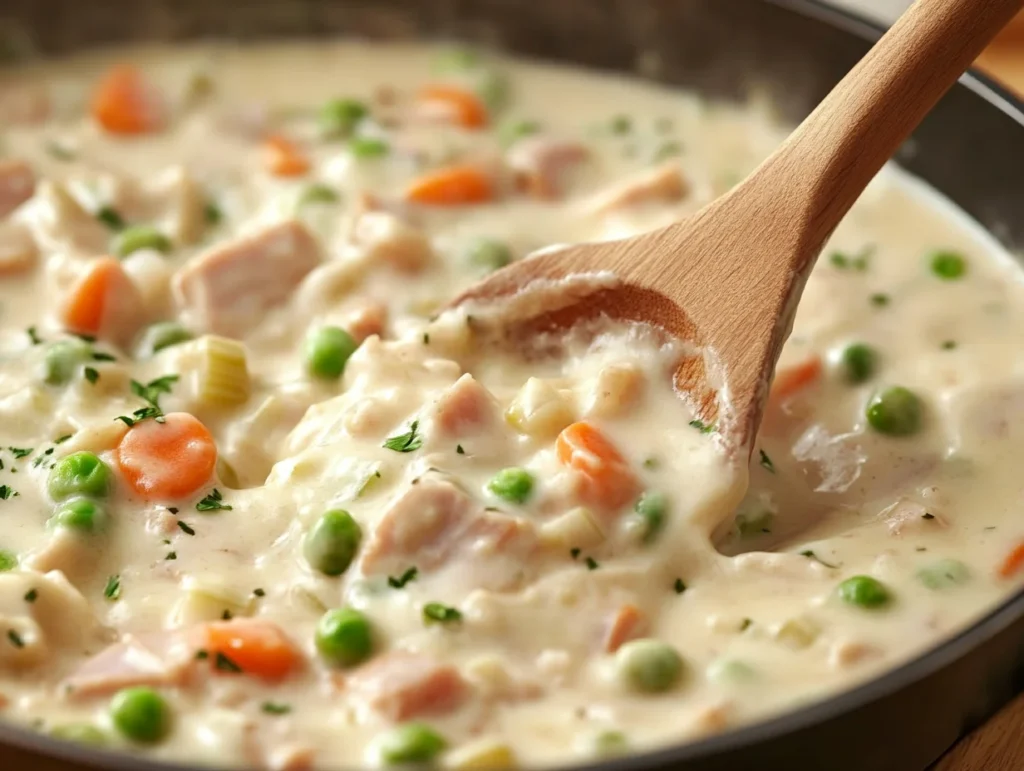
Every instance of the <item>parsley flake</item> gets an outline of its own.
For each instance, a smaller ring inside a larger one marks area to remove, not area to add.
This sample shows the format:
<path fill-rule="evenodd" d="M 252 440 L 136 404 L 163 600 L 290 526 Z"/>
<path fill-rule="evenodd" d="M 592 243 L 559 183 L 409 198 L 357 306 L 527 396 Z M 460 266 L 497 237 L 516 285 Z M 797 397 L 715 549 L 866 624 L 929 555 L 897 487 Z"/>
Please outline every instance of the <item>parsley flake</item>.
<path fill-rule="evenodd" d="M 185 522 L 181 520 L 177 520 L 177 525 L 182 531 L 191 536 L 195 536 L 195 530 Z"/>
<path fill-rule="evenodd" d="M 13 629 L 9 629 L 7 633 L 8 639 L 13 646 L 20 649 L 24 647 L 25 645 L 24 641 L 17 631 Z"/>
<path fill-rule="evenodd" d="M 221 671 L 233 673 L 243 673 L 243 668 L 223 653 L 218 651 L 215 655 L 215 660 L 214 664 L 215 668 Z"/>
<path fill-rule="evenodd" d="M 599 568 L 599 563 L 593 558 L 589 556 L 585 558 L 585 562 L 587 569 L 592 571 Z"/>
<path fill-rule="evenodd" d="M 44 341 L 38 336 L 37 330 L 35 326 L 31 326 L 26 329 L 26 332 L 30 340 L 32 345 L 39 345 Z"/>
<path fill-rule="evenodd" d="M 38 593 L 36 589 L 32 588 L 25 594 L 23 598 L 25 602 L 30 603 L 34 603 L 38 596 Z"/>
<path fill-rule="evenodd" d="M 0 487 L 0 500 L 7 500 L 10 498 L 18 495 L 18 493 L 11 488 L 8 484 L 2 484 Z"/>
<path fill-rule="evenodd" d="M 422 438 L 418 433 L 418 420 L 414 420 L 410 423 L 410 427 L 408 432 L 387 438 L 382 447 L 403 453 L 412 452 L 419 449 L 423 443 Z"/>
<path fill-rule="evenodd" d="M 84 377 L 89 383 L 94 385 L 98 380 L 100 376 L 98 371 L 92 367 L 84 367 L 83 372 Z"/>
<path fill-rule="evenodd" d="M 716 429 L 716 424 L 707 424 L 703 421 L 699 419 L 696 419 L 689 422 L 689 425 L 697 429 L 702 433 L 706 434 L 714 432 Z"/>
<path fill-rule="evenodd" d="M 202 512 L 220 510 L 225 510 L 230 511 L 233 507 L 222 502 L 222 495 L 218 489 L 214 488 L 211 492 L 196 504 L 196 510 Z"/>
<path fill-rule="evenodd" d="M 108 206 L 104 206 L 96 211 L 95 217 L 110 229 L 116 232 L 122 230 L 126 227 L 126 223 L 122 216 L 112 207 Z"/>
<path fill-rule="evenodd" d="M 254 589 L 253 591 L 253 595 L 257 597 L 264 597 L 266 593 L 264 589 L 258 587 L 258 588 Z"/>
<path fill-rule="evenodd" d="M 456 448 L 456 453 L 460 455 L 464 455 L 465 451 L 461 444 L 458 444 Z"/>
<path fill-rule="evenodd" d="M 686 584 L 684 582 L 681 578 L 676 578 L 673 585 L 673 588 L 676 594 L 681 594 L 685 592 L 687 588 Z"/>
<path fill-rule="evenodd" d="M 773 462 L 763 449 L 759 449 L 760 459 L 760 465 L 773 474 L 777 472 L 776 471 Z"/>
<path fill-rule="evenodd" d="M 114 362 L 117 360 L 115 356 L 109 353 L 100 351 L 92 352 L 92 360 L 100 362 Z"/>
<path fill-rule="evenodd" d="M 403 588 L 410 582 L 415 580 L 418 574 L 418 569 L 414 566 L 404 571 L 399 577 L 389 576 L 388 579 L 388 585 L 392 588 L 399 589 Z"/>
<path fill-rule="evenodd" d="M 20 459 L 25 457 L 29 455 L 33 452 L 34 448 L 26 448 L 8 447 L 7 449 L 11 452 L 15 459 Z"/>
<path fill-rule="evenodd" d="M 104 597 L 110 600 L 115 601 L 121 597 L 121 583 L 119 575 L 111 575 L 108 578 L 104 591 Z"/>
<path fill-rule="evenodd" d="M 54 444 L 58 445 L 63 443 L 69 440 L 73 437 L 73 434 L 66 434 L 54 440 Z"/>
<path fill-rule="evenodd" d="M 267 714 L 274 715 L 284 715 L 290 713 L 292 709 L 290 705 L 272 702 L 264 702 L 261 706 L 261 711 Z"/>
<path fill-rule="evenodd" d="M 801 556 L 806 557 L 815 561 L 826 567 L 834 569 L 838 567 L 837 565 L 831 564 L 819 558 L 813 550 L 805 550 L 800 552 Z"/>
<path fill-rule="evenodd" d="M 431 602 L 426 604 L 423 608 L 423 619 L 426 624 L 440 623 L 444 624 L 459 623 L 462 619 L 462 614 L 458 609 L 435 602 Z"/>

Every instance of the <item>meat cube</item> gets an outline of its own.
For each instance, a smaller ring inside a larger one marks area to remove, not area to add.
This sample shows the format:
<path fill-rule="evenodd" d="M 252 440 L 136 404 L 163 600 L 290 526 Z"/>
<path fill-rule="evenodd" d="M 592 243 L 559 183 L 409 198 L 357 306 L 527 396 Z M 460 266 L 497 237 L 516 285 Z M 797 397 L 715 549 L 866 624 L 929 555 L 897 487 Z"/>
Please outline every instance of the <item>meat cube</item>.
<path fill-rule="evenodd" d="M 11 221 L 0 224 L 0 277 L 10 276 L 25 273 L 32 269 L 38 259 L 38 249 L 30 228 L 19 222 Z"/>
<path fill-rule="evenodd" d="M 636 177 L 617 184 L 597 196 L 591 210 L 594 214 L 603 215 L 625 208 L 642 204 L 656 202 L 672 202 L 681 199 L 689 191 L 678 162 L 672 161 L 659 166 Z"/>
<path fill-rule="evenodd" d="M 215 247 L 190 260 L 174 277 L 175 291 L 183 308 L 194 317 L 197 326 L 217 334 L 240 337 L 259 322 L 266 312 L 286 301 L 303 278 L 320 263 L 319 245 L 303 224 L 293 220 L 272 226 L 256 234 Z"/>
<path fill-rule="evenodd" d="M 442 434 L 450 438 L 462 437 L 492 425 L 500 413 L 500 406 L 492 394 L 470 374 L 465 374 L 441 395 L 435 409 L 436 424 Z"/>
<path fill-rule="evenodd" d="M 365 301 L 362 305 L 346 315 L 342 325 L 357 342 L 361 343 L 370 336 L 383 334 L 387 318 L 387 306 L 377 301 Z"/>
<path fill-rule="evenodd" d="M 347 681 L 347 685 L 363 697 L 375 710 L 395 721 L 403 721 L 426 715 L 438 715 L 452 712 L 461 705 L 469 694 L 467 683 L 453 666 L 439 662 L 429 656 L 401 651 L 395 651 L 379 657 L 357 670 Z"/>
<path fill-rule="evenodd" d="M 562 190 L 564 177 L 570 169 L 588 158 L 588 149 L 579 142 L 560 140 L 543 137 L 529 137 L 514 144 L 508 153 L 507 162 L 515 175 L 518 186 L 526 192 L 537 198 L 550 199 L 560 197 Z"/>
<path fill-rule="evenodd" d="M 63 683 L 73 698 L 85 698 L 111 694 L 125 687 L 142 686 L 158 687 L 182 685 L 194 664 L 194 652 L 185 633 L 178 631 L 152 633 L 143 637 L 126 636 L 122 641 L 114 643 L 80 665 Z"/>
<path fill-rule="evenodd" d="M 35 185 L 35 176 L 30 166 L 24 161 L 16 159 L 0 160 L 0 217 L 5 217 L 34 195 Z"/>
<path fill-rule="evenodd" d="M 394 214 L 386 211 L 367 211 L 359 216 L 354 224 L 352 236 L 353 243 L 365 249 L 372 262 L 384 261 L 399 270 L 407 272 L 419 272 L 433 257 L 433 250 L 429 239 L 425 233 Z"/>

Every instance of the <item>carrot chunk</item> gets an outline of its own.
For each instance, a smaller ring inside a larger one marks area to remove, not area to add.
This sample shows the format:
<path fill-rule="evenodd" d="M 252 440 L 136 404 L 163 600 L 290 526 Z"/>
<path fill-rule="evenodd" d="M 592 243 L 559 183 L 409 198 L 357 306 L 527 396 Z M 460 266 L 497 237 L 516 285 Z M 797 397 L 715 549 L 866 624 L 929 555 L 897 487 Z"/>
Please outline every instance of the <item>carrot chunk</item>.
<path fill-rule="evenodd" d="M 287 177 L 300 176 L 308 172 L 310 168 L 310 161 L 301 148 L 289 139 L 281 135 L 271 135 L 264 140 L 263 145 L 265 157 L 265 164 L 268 171 L 275 176 Z"/>
<path fill-rule="evenodd" d="M 469 129 L 483 128 L 488 122 L 487 108 L 477 95 L 463 88 L 447 85 L 432 85 L 424 88 L 418 93 L 418 102 L 428 114 L 440 114 L 453 123 Z"/>
<path fill-rule="evenodd" d="M 63 323 L 71 332 L 96 336 L 107 326 L 112 326 L 109 322 L 119 322 L 117 326 L 123 326 L 133 320 L 138 290 L 117 259 L 106 257 L 92 261 L 86 272 L 65 299 L 61 314 Z"/>
<path fill-rule="evenodd" d="M 217 459 L 217 449 L 212 436 L 204 424 L 189 413 L 172 413 L 165 416 L 162 422 L 155 420 L 145 420 L 135 424 L 125 433 L 116 449 L 117 464 L 129 485 L 139 494 L 147 499 L 172 501 L 190 497 L 199 491 L 212 477 Z"/>
<path fill-rule="evenodd" d="M 494 192 L 492 180 L 485 172 L 476 166 L 466 165 L 459 165 L 440 169 L 415 179 L 406 190 L 406 198 L 415 203 L 440 206 L 453 206 L 484 203 L 493 200 Z"/>
<path fill-rule="evenodd" d="M 1011 578 L 1018 574 L 1024 566 L 1024 542 L 1020 542 L 1013 548 L 1000 564 L 997 571 L 1000 578 Z"/>
<path fill-rule="evenodd" d="M 211 623 L 205 629 L 204 649 L 216 671 L 225 673 L 238 672 L 271 681 L 282 680 L 301 666 L 302 656 L 296 646 L 276 624 L 262 619 L 240 619 Z"/>
<path fill-rule="evenodd" d="M 586 422 L 576 422 L 563 429 L 556 441 L 557 457 L 562 464 L 578 472 L 585 483 L 580 493 L 588 503 L 608 508 L 619 508 L 634 498 L 639 485 L 626 460 L 612 443 L 599 429 Z"/>
<path fill-rule="evenodd" d="M 114 67 L 100 80 L 93 94 L 91 106 L 92 115 L 102 128 L 113 134 L 132 135 L 152 133 L 161 130 L 166 122 L 166 112 L 164 103 L 158 92 L 146 81 L 137 69 L 129 65 L 122 64 Z"/>
<path fill-rule="evenodd" d="M 604 651 L 614 653 L 625 643 L 639 636 L 646 623 L 646 619 L 643 613 L 635 606 L 631 604 L 624 604 L 616 613 L 608 629 L 604 642 Z"/>
<path fill-rule="evenodd" d="M 770 390 L 770 399 L 777 402 L 787 399 L 806 387 L 818 381 L 823 373 L 823 364 L 821 358 L 817 356 L 813 356 L 793 366 L 791 366 L 777 371 Z"/>

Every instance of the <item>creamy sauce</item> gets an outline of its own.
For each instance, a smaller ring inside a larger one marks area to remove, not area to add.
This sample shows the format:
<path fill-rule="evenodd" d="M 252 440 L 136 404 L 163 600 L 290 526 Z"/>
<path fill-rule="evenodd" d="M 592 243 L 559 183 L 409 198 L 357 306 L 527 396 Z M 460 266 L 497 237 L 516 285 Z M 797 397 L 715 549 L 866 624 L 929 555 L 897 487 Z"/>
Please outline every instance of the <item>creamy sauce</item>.
<path fill-rule="evenodd" d="M 7 104 L 0 180 L 0 344 L 0 685 L 5 715 L 39 730 L 180 761 L 294 769 L 427 760 L 458 768 L 552 764 L 697 739 L 851 687 L 932 646 L 1015 590 L 1020 432 L 1013 419 L 1024 402 L 1024 290 L 1008 257 L 958 211 L 894 169 L 885 169 L 841 224 L 809 281 L 748 470 L 731 467 L 716 437 L 671 390 L 671 372 L 684 348 L 651 330 L 604 321 L 513 353 L 490 343 L 487 319 L 441 308 L 492 267 L 546 245 L 632 235 L 694 211 L 752 169 L 785 134 L 764 109 L 722 107 L 632 81 L 523 63 L 451 58 L 439 74 L 437 49 L 341 44 L 127 51 L 31 68 L 0 81 L 0 104 Z M 357 631 L 325 640 L 323 616 L 344 607 Z M 359 100 L 370 114 L 340 107 L 326 133 L 320 108 L 338 97 Z M 61 474 L 92 452 L 105 464 L 88 481 Z M 108 74 L 117 61 L 134 63 L 143 77 Z"/>

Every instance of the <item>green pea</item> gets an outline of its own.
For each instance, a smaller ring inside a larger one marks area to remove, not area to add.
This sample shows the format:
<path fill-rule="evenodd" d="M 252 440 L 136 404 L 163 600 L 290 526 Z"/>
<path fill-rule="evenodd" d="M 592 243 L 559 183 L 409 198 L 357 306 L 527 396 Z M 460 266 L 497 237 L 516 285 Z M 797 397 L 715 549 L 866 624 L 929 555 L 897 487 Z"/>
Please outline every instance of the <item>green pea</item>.
<path fill-rule="evenodd" d="M 880 608 L 888 604 L 891 600 L 891 594 L 884 584 L 869 576 L 858 575 L 850 578 L 840 583 L 837 590 L 841 599 L 847 603 L 870 609 Z"/>
<path fill-rule="evenodd" d="M 96 747 L 101 747 L 109 744 L 109 738 L 105 732 L 93 725 L 80 723 L 74 723 L 53 727 L 49 732 L 52 737 L 65 741 L 69 741 Z"/>
<path fill-rule="evenodd" d="M 54 525 L 85 533 L 97 533 L 105 529 L 107 521 L 107 513 L 104 507 L 95 501 L 88 498 L 74 498 L 59 504 L 51 518 L 50 522 Z"/>
<path fill-rule="evenodd" d="M 875 373 L 877 366 L 877 352 L 871 347 L 862 343 L 855 343 L 846 347 L 842 353 L 842 362 L 845 380 L 852 384 L 860 384 L 870 379 Z"/>
<path fill-rule="evenodd" d="M 917 572 L 918 579 L 928 588 L 934 590 L 945 590 L 966 583 L 971 577 L 970 571 L 966 564 L 957 560 L 946 558 L 922 568 Z"/>
<path fill-rule="evenodd" d="M 386 156 L 390 151 L 390 145 L 385 141 L 381 139 L 373 137 L 356 137 L 349 141 L 349 150 L 353 156 L 358 159 L 372 159 Z"/>
<path fill-rule="evenodd" d="M 367 106 L 361 101 L 350 99 L 335 99 L 325 104 L 320 113 L 319 122 L 321 133 L 325 138 L 345 138 L 351 135 L 357 126 L 366 118 L 369 113 Z"/>
<path fill-rule="evenodd" d="M 866 411 L 867 422 L 872 428 L 880 433 L 892 436 L 906 436 L 918 432 L 921 426 L 923 409 L 919 398 L 910 390 L 901 386 L 893 386 L 876 392 L 869 401 Z"/>
<path fill-rule="evenodd" d="M 488 489 L 496 496 L 512 503 L 522 504 L 529 498 L 533 490 L 534 484 L 533 476 L 527 471 L 521 468 L 510 467 L 499 471 L 488 483 Z"/>
<path fill-rule="evenodd" d="M 707 669 L 707 674 L 710 679 L 719 683 L 728 684 L 737 684 L 753 680 L 756 676 L 754 669 L 742 661 L 733 659 L 717 659 L 710 664 Z"/>
<path fill-rule="evenodd" d="M 657 693 L 669 690 L 679 682 L 683 673 L 683 661 L 677 651 L 668 644 L 652 639 L 642 639 L 629 642 L 620 647 L 616 655 L 616 664 L 619 675 L 625 684 L 632 690 L 644 693 Z"/>
<path fill-rule="evenodd" d="M 960 278 L 966 273 L 967 265 L 966 259 L 959 253 L 948 251 L 937 251 L 931 257 L 931 269 L 934 275 L 943 280 L 955 280 Z"/>
<path fill-rule="evenodd" d="M 303 549 L 306 560 L 313 569 L 330 576 L 342 575 L 352 562 L 360 544 L 362 536 L 361 528 L 346 510 L 337 509 L 325 512 L 307 533 L 304 540 Z"/>
<path fill-rule="evenodd" d="M 48 479 L 48 492 L 55 501 L 61 501 L 76 495 L 81 495 L 99 498 L 105 497 L 112 487 L 113 477 L 111 470 L 100 458 L 91 452 L 81 451 L 67 456 L 58 461 L 51 470 Z"/>
<path fill-rule="evenodd" d="M 466 250 L 466 261 L 469 266 L 482 272 L 489 273 L 504 267 L 513 261 L 512 252 L 505 243 L 491 238 L 481 237 L 473 241 Z"/>
<path fill-rule="evenodd" d="M 140 351 L 143 355 L 150 356 L 162 350 L 188 341 L 193 338 L 192 333 L 179 323 L 171 321 L 155 323 L 146 329 L 139 347 Z"/>
<path fill-rule="evenodd" d="M 387 765 L 418 764 L 427 764 L 436 758 L 447 746 L 447 742 L 443 736 L 426 724 L 415 722 L 398 726 L 379 737 L 376 744 L 381 761 Z"/>
<path fill-rule="evenodd" d="M 626 736 L 623 732 L 616 730 L 608 730 L 598 733 L 593 739 L 593 747 L 594 753 L 600 757 L 613 757 L 626 754 L 630 748 L 628 740 Z"/>
<path fill-rule="evenodd" d="M 165 254 L 171 251 L 172 245 L 168 237 L 156 229 L 150 226 L 131 226 L 120 232 L 115 239 L 114 250 L 119 257 L 123 258 L 139 250 L 149 249 Z"/>
<path fill-rule="evenodd" d="M 656 491 L 645 491 L 637 501 L 634 507 L 635 512 L 642 524 L 641 535 L 643 543 L 650 543 L 654 541 L 663 529 L 668 508 L 668 502 L 665 495 Z"/>
<path fill-rule="evenodd" d="M 518 120 L 505 123 L 498 131 L 499 141 L 503 146 L 508 147 L 512 145 L 520 139 L 536 134 L 541 130 L 541 126 L 539 122 L 532 120 Z"/>
<path fill-rule="evenodd" d="M 19 563 L 19 558 L 14 552 L 4 549 L 0 549 L 0 572 L 6 572 L 16 569 Z"/>
<path fill-rule="evenodd" d="M 314 376 L 326 379 L 336 379 L 341 376 L 350 357 L 358 349 L 358 344 L 350 334 L 341 328 L 333 326 L 325 326 L 311 332 L 306 340 L 305 353 L 308 370 Z"/>
<path fill-rule="evenodd" d="M 44 358 L 44 382 L 50 385 L 64 385 L 72 379 L 80 365 L 91 358 L 92 352 L 92 346 L 84 340 L 76 339 L 63 340 L 50 344 L 47 348 Z"/>
<path fill-rule="evenodd" d="M 345 667 L 350 667 L 363 662 L 370 657 L 373 647 L 373 635 L 370 623 L 367 617 L 359 611 L 351 608 L 341 608 L 328 611 L 323 615 L 318 623 L 315 634 L 315 644 L 320 655 L 331 663 Z"/>
<path fill-rule="evenodd" d="M 116 693 L 110 704 L 110 714 L 114 727 L 128 739 L 142 743 L 155 743 L 166 737 L 170 731 L 172 718 L 170 708 L 163 696 L 153 689 L 146 687 L 125 688 Z"/>
<path fill-rule="evenodd" d="M 339 200 L 339 195 L 334 189 L 326 185 L 319 183 L 308 185 L 301 193 L 298 200 L 298 205 L 301 207 L 314 204 L 325 204 L 334 203 Z"/>

